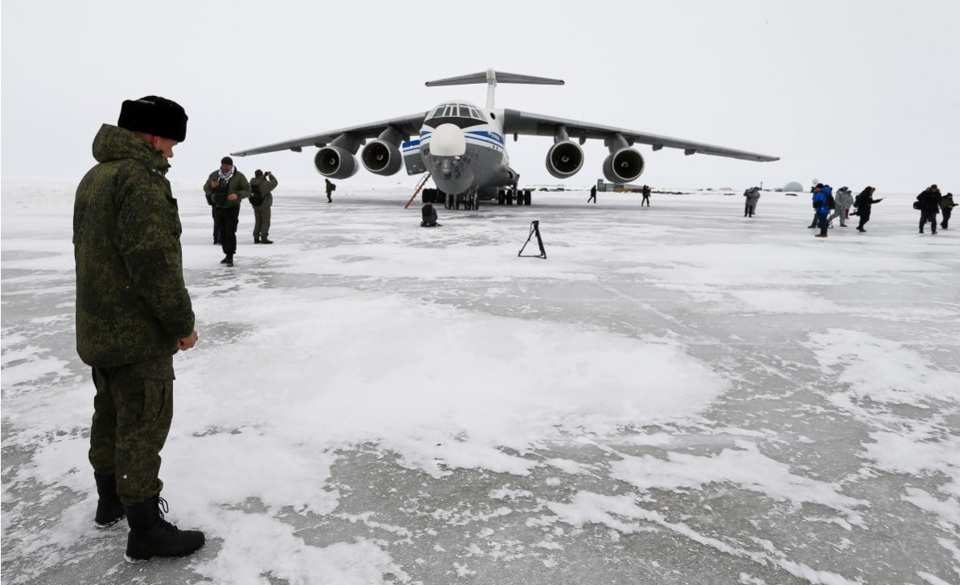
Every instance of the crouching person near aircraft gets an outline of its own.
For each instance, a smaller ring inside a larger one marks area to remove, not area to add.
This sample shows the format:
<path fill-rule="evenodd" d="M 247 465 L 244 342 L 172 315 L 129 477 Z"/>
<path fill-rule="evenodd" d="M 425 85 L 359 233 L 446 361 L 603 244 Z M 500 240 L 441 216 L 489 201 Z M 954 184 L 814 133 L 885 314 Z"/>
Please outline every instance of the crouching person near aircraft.
<path fill-rule="evenodd" d="M 160 456 L 172 422 L 174 368 L 173 354 L 193 347 L 198 340 L 191 300 L 183 280 L 180 219 L 166 174 L 174 147 L 185 139 L 187 116 L 179 104 L 154 95 L 123 103 L 117 126 L 103 124 L 93 143 L 93 155 L 99 163 L 86 174 L 77 188 L 73 218 L 76 273 L 76 334 L 78 355 L 91 368 L 96 391 L 88 454 L 99 495 L 94 524 L 100 529 L 115 524 L 125 516 L 130 527 L 125 554 L 129 562 L 188 555 L 205 545 L 203 532 L 180 530 L 162 518 L 168 504 L 159 496 L 164 484 L 159 478 Z"/>
<path fill-rule="evenodd" d="M 253 235 L 255 244 L 273 244 L 268 238 L 271 220 L 271 210 L 273 198 L 272 191 L 279 183 L 270 170 L 265 173 L 257 168 L 254 179 L 250 181 L 251 196 L 249 200 L 254 210 L 255 220 Z"/>
<path fill-rule="evenodd" d="M 421 227 L 435 227 L 441 224 L 437 224 L 438 216 L 436 210 L 432 204 L 427 203 L 422 208 L 422 216 Z"/>
<path fill-rule="evenodd" d="M 215 171 L 210 174 L 204 186 L 205 193 L 211 196 L 217 214 L 221 246 L 225 256 L 221 263 L 232 268 L 237 246 L 236 232 L 238 227 L 240 207 L 242 199 L 248 198 L 252 194 L 248 180 L 234 165 L 231 156 L 222 157 L 220 169 Z"/>

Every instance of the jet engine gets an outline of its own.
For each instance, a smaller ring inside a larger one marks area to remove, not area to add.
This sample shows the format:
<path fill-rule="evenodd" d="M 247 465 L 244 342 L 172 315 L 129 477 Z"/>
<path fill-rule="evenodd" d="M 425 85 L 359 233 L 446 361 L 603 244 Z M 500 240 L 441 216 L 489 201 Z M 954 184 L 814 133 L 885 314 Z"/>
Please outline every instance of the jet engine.
<path fill-rule="evenodd" d="M 570 141 L 561 141 L 554 144 L 549 150 L 546 157 L 546 167 L 549 173 L 554 177 L 560 179 L 564 179 L 572 176 L 578 172 L 582 167 L 584 159 L 583 149 L 577 144 Z"/>
<path fill-rule="evenodd" d="M 623 148 L 612 153 L 604 160 L 603 167 L 603 173 L 606 179 L 611 182 L 617 184 L 621 184 L 628 183 L 638 178 L 642 173 L 644 169 L 644 160 L 641 154 L 637 151 L 630 148 Z"/>
<path fill-rule="evenodd" d="M 317 170 L 320 174 L 326 177 L 338 179 L 345 179 L 351 177 L 357 172 L 356 157 L 348 151 L 338 146 L 329 145 L 320 149 L 315 156 L 314 163 Z"/>
<path fill-rule="evenodd" d="M 370 172 L 379 175 L 387 176 L 392 175 L 398 172 L 403 164 L 403 159 L 400 150 L 394 145 L 382 140 L 374 140 L 364 147 L 361 156 L 361 160 L 364 167 Z"/>

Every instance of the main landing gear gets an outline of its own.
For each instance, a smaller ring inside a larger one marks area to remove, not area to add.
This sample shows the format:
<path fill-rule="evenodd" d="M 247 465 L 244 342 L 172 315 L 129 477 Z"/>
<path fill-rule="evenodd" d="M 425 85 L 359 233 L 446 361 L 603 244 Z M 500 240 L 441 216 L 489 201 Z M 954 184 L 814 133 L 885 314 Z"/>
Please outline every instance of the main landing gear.
<path fill-rule="evenodd" d="M 532 199 L 531 190 L 527 189 L 523 190 L 514 188 L 509 188 L 498 191 L 497 198 L 498 205 L 514 205 L 514 201 L 516 201 L 516 205 L 523 205 L 530 206 Z"/>
<path fill-rule="evenodd" d="M 424 189 L 422 199 L 423 203 L 442 203 L 447 210 L 458 210 L 462 208 L 465 210 L 479 210 L 479 198 L 475 191 L 455 195 L 449 194 L 437 189 Z"/>

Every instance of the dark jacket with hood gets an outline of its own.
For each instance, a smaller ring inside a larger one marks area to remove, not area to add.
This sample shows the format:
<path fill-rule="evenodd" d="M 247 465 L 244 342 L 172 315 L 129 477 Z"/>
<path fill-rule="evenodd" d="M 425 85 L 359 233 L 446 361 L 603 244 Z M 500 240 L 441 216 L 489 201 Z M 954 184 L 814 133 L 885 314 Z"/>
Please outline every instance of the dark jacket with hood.
<path fill-rule="evenodd" d="M 871 212 L 872 204 L 880 202 L 883 199 L 873 199 L 874 189 L 870 187 L 867 187 L 859 194 L 857 196 L 854 203 L 857 209 L 857 213 L 862 216 L 869 216 Z"/>
<path fill-rule="evenodd" d="M 104 124 L 94 139 L 93 154 L 98 163 L 83 177 L 76 192 L 73 222 L 73 238 L 76 266 L 76 328 L 78 353 L 83 362 L 94 367 L 112 367 L 166 358 L 172 378 L 172 358 L 179 338 L 188 337 L 194 329 L 195 315 L 183 278 L 180 236 L 182 231 L 177 205 L 165 176 L 170 166 L 162 153 L 128 130 Z"/>
<path fill-rule="evenodd" d="M 916 200 L 918 201 L 920 210 L 932 215 L 938 214 L 940 210 L 941 193 L 934 189 L 930 188 L 925 190 L 917 196 Z"/>

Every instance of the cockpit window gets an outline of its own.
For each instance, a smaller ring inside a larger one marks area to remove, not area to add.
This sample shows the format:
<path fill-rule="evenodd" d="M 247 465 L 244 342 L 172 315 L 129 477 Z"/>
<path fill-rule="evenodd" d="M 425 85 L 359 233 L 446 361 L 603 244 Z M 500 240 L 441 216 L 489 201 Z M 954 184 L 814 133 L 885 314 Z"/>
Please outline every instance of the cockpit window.
<path fill-rule="evenodd" d="M 486 115 L 478 108 L 466 103 L 447 103 L 438 106 L 428 114 L 427 119 L 434 125 L 441 123 L 452 123 L 462 128 L 483 124 L 488 122 Z"/>

